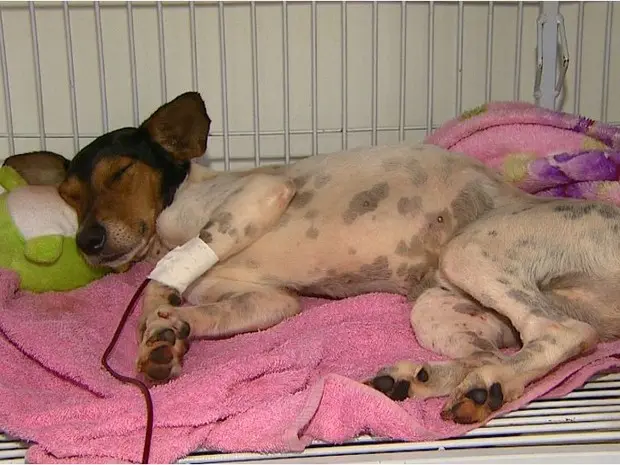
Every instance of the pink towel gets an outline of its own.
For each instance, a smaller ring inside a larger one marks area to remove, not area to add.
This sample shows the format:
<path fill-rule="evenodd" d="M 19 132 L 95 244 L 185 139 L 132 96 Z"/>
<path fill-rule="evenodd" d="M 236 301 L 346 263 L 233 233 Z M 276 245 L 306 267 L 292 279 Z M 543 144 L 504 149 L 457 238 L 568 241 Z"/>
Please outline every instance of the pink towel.
<path fill-rule="evenodd" d="M 300 451 L 314 439 L 338 443 L 363 433 L 413 441 L 432 440 L 461 435 L 474 426 L 459 426 L 439 419 L 443 399 L 393 401 L 355 380 L 367 379 L 383 366 L 400 359 L 435 360 L 439 357 L 418 347 L 409 325 L 410 308 L 403 297 L 389 294 L 370 294 L 340 301 L 304 299 L 304 312 L 268 330 L 215 341 L 195 341 L 187 357 L 182 377 L 153 389 L 155 427 L 151 456 L 152 462 L 170 462 L 200 447 L 228 451 Z M 140 461 L 146 412 L 139 390 L 116 381 L 101 368 L 99 360 L 129 299 L 150 268 L 141 264 L 126 274 L 105 277 L 85 288 L 71 292 L 34 295 L 18 291 L 16 274 L 0 270 L 0 428 L 15 436 L 36 442 L 26 456 L 29 462 L 99 462 Z M 620 353 L 620 343 L 603 345 L 592 355 L 565 365 L 539 383 L 531 387 L 520 401 L 505 407 L 503 411 L 511 410 L 556 388 L 561 394 L 581 385 L 591 374 L 620 365 L 615 355 Z M 133 314 L 109 363 L 123 374 L 133 374 L 137 314 Z"/>

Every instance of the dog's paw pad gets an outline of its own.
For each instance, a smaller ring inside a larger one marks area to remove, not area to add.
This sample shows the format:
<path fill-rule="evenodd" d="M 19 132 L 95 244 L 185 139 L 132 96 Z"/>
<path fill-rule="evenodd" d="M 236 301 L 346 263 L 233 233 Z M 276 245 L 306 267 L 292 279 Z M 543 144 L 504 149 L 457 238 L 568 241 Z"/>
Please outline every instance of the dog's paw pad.
<path fill-rule="evenodd" d="M 401 401 L 407 399 L 409 396 L 410 381 L 402 379 L 396 381 L 391 375 L 379 375 L 366 383 L 376 390 L 384 394 L 394 401 Z"/>
<path fill-rule="evenodd" d="M 179 375 L 182 368 L 183 358 L 189 349 L 190 325 L 181 319 L 175 310 L 170 308 L 165 308 L 159 310 L 146 319 L 145 326 L 137 360 L 137 369 L 150 381 L 158 383 L 167 381 Z"/>
<path fill-rule="evenodd" d="M 150 380 L 154 382 L 161 382 L 166 381 L 170 378 L 172 367 L 168 365 L 158 364 L 151 364 L 144 368 L 143 372 L 148 378 Z"/>
<path fill-rule="evenodd" d="M 393 388 L 389 395 L 392 400 L 400 401 L 404 400 L 409 397 L 410 382 L 405 380 L 400 380 L 395 383 Z"/>
<path fill-rule="evenodd" d="M 445 420 L 463 424 L 469 424 L 482 422 L 488 418 L 491 413 L 499 409 L 504 403 L 504 397 L 501 384 L 496 382 L 492 384 L 490 388 L 475 388 L 468 391 L 461 397 L 450 403 L 441 411 L 441 418 Z"/>
<path fill-rule="evenodd" d="M 477 388 L 471 390 L 465 394 L 465 398 L 466 397 L 474 401 L 475 404 L 479 405 L 483 405 L 486 401 L 488 396 L 487 393 L 487 389 Z"/>
<path fill-rule="evenodd" d="M 190 325 L 186 322 L 183 321 L 180 326 L 178 333 L 178 337 L 183 340 L 187 339 L 190 335 L 191 329 Z"/>
<path fill-rule="evenodd" d="M 422 383 L 426 383 L 429 379 L 429 376 L 428 372 L 426 368 L 422 367 L 418 372 L 416 375 L 416 380 Z"/>
<path fill-rule="evenodd" d="M 378 376 L 369 381 L 369 385 L 370 385 L 377 390 L 383 393 L 387 393 L 394 387 L 395 381 L 391 376 L 387 375 L 381 375 L 383 376 Z"/>
<path fill-rule="evenodd" d="M 503 405 L 504 401 L 504 397 L 502 387 L 500 383 L 493 383 L 489 390 L 489 406 L 492 411 L 496 411 Z"/>
<path fill-rule="evenodd" d="M 176 344 L 176 336 L 174 330 L 170 328 L 164 328 L 159 330 L 152 334 L 150 338 L 148 339 L 147 343 L 166 342 L 172 345 Z"/>
<path fill-rule="evenodd" d="M 155 363 L 160 364 L 167 364 L 173 360 L 174 356 L 172 351 L 172 347 L 168 345 L 161 345 L 150 352 L 149 356 L 149 360 Z"/>

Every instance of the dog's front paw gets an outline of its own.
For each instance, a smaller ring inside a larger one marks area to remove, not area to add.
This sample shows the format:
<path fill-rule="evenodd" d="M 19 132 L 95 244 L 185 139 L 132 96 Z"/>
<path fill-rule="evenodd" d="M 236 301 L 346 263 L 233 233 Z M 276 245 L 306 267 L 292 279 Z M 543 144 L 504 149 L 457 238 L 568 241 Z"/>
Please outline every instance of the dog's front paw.
<path fill-rule="evenodd" d="M 162 383 L 180 375 L 184 355 L 189 348 L 190 325 L 180 318 L 178 310 L 171 306 L 165 306 L 148 315 L 140 326 L 141 333 L 137 364 L 138 371 L 146 376 L 149 381 L 156 383 Z"/>
<path fill-rule="evenodd" d="M 416 364 L 407 361 L 403 361 L 391 366 L 380 370 L 374 378 L 365 382 L 368 385 L 388 396 L 391 400 L 401 401 L 409 397 L 428 397 L 428 390 L 424 387 L 429 381 L 429 366 L 424 364 Z"/>

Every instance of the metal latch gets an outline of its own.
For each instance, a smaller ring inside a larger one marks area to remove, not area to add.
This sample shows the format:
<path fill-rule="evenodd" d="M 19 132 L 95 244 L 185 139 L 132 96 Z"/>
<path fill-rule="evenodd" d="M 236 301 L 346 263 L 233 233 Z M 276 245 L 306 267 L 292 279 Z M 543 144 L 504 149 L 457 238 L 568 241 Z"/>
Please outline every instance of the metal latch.
<path fill-rule="evenodd" d="M 559 12 L 554 20 L 559 38 L 559 54 L 561 58 L 561 65 L 554 89 L 554 102 L 560 94 L 564 85 L 565 78 L 570 60 L 564 20 L 564 18 Z M 540 14 L 537 19 L 537 66 L 534 84 L 534 97 L 537 101 L 542 97 L 541 86 L 541 81 L 542 77 L 544 60 L 543 49 L 543 29 L 546 24 L 550 22 L 549 18 L 544 14 Z"/>

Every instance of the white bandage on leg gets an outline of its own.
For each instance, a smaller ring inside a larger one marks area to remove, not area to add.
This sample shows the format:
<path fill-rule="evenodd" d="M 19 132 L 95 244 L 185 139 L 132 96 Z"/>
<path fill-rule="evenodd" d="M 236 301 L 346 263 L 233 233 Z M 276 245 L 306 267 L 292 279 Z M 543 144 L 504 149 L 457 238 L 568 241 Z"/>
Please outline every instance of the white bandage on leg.
<path fill-rule="evenodd" d="M 211 248 L 202 240 L 197 236 L 184 244 L 175 248 L 169 252 L 159 261 L 154 269 L 148 277 L 152 280 L 177 290 L 181 294 L 198 278 L 218 262 L 219 258 Z"/>

